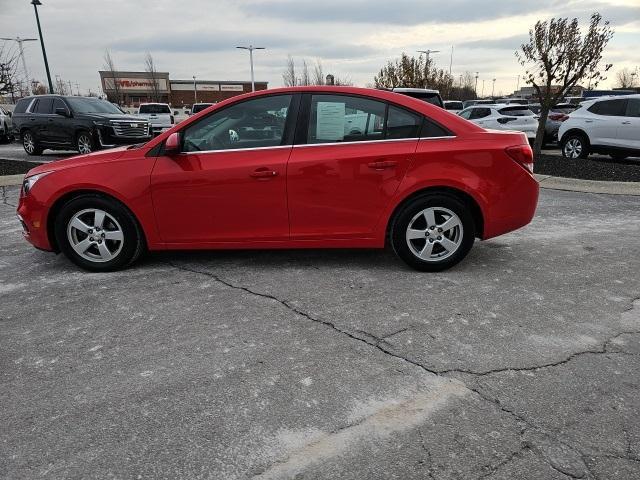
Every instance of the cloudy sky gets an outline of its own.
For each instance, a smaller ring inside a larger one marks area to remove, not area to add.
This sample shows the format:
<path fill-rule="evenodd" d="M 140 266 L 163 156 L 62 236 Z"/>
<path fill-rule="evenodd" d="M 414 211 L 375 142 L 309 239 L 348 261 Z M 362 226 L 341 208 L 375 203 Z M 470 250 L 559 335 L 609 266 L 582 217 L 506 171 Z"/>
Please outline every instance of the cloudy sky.
<path fill-rule="evenodd" d="M 271 87 L 282 85 L 282 75 L 288 54 L 299 60 L 322 61 L 325 71 L 348 77 L 357 85 L 364 86 L 372 82 L 374 76 L 386 60 L 421 49 L 441 50 L 432 56 L 440 67 L 449 68 L 451 48 L 454 47 L 452 70 L 455 77 L 465 71 L 480 72 L 479 90 L 486 79 L 485 94 L 491 94 L 491 79 L 496 78 L 496 93 L 510 93 L 515 89 L 517 76 L 521 71 L 513 53 L 527 37 L 529 28 L 538 20 L 558 16 L 577 17 L 586 20 L 592 11 L 599 11 L 614 27 L 616 32 L 605 53 L 604 61 L 615 65 L 604 86 L 612 86 L 615 70 L 640 67 L 640 0 L 384 0 L 99 0 L 42 0 L 40 15 L 52 74 L 79 84 L 82 93 L 99 88 L 98 70 L 102 69 L 104 49 L 110 49 L 119 70 L 142 70 L 145 51 L 152 52 L 160 71 L 169 71 L 172 79 L 198 78 L 212 80 L 249 80 L 248 54 L 233 47 L 250 43 L 268 48 L 255 54 L 256 80 L 268 81 Z M 0 36 L 38 37 L 33 8 L 27 0 L 0 0 Z M 31 77 L 46 79 L 39 43 L 25 43 L 25 52 Z"/>

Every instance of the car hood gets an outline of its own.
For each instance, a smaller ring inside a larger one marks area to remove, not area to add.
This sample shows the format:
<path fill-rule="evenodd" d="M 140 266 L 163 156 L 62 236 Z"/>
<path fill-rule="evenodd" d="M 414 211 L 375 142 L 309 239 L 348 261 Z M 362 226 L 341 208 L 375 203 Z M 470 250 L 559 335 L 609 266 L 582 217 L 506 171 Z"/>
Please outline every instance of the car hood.
<path fill-rule="evenodd" d="M 147 119 L 142 119 L 138 116 L 129 115 L 125 114 L 104 114 L 92 113 L 90 114 L 78 114 L 79 119 L 80 118 L 94 120 L 122 120 L 126 121 L 139 122 Z"/>
<path fill-rule="evenodd" d="M 25 176 L 29 176 L 40 173 L 49 172 L 53 172 L 75 167 L 118 160 L 123 156 L 129 147 L 128 145 L 116 148 L 93 152 L 88 154 L 80 155 L 60 160 L 54 161 L 40 165 L 30 170 Z"/>

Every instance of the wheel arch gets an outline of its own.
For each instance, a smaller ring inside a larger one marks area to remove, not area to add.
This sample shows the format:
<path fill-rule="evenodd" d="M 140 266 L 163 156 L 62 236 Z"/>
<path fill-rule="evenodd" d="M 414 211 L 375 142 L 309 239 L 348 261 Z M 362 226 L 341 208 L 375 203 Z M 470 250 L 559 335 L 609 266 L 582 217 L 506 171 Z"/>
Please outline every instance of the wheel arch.
<path fill-rule="evenodd" d="M 440 194 L 456 198 L 466 204 L 469 208 L 473 218 L 476 229 L 476 237 L 483 238 L 484 232 L 484 216 L 481 207 L 475 198 L 468 193 L 458 188 L 443 185 L 441 186 L 429 186 L 415 191 L 403 198 L 394 208 L 387 222 L 385 234 L 385 243 L 389 241 L 390 235 L 399 212 L 410 202 L 417 198 L 426 194 Z"/>
<path fill-rule="evenodd" d="M 47 237 L 52 250 L 57 253 L 61 251 L 56 239 L 54 228 L 55 219 L 64 205 L 69 201 L 75 198 L 85 195 L 95 195 L 115 201 L 128 211 L 134 219 L 142 235 L 143 244 L 147 246 L 147 236 L 142 224 L 136 215 L 126 204 L 116 197 L 103 191 L 92 189 L 80 189 L 67 192 L 56 199 L 47 213 L 46 219 Z"/>
<path fill-rule="evenodd" d="M 590 142 L 588 134 L 582 129 L 578 127 L 573 127 L 568 130 L 564 133 L 560 139 L 561 144 L 567 137 L 573 134 L 582 136 L 586 141 L 588 146 L 589 144 L 590 146 Z"/>

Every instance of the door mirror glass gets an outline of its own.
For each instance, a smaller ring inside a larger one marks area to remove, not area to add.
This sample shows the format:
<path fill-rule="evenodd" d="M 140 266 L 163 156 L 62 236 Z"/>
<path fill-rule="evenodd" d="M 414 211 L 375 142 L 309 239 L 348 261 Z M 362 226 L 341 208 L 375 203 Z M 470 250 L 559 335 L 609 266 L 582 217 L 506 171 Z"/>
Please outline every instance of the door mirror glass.
<path fill-rule="evenodd" d="M 167 155 L 179 153 L 180 151 L 180 134 L 177 132 L 173 132 L 175 133 L 170 134 L 165 141 L 164 151 Z"/>

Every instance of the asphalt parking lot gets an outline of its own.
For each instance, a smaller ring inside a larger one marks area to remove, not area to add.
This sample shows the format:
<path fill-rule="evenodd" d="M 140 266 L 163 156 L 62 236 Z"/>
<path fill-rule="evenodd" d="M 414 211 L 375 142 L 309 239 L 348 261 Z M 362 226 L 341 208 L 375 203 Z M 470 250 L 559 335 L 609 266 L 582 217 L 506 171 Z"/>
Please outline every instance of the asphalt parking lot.
<path fill-rule="evenodd" d="M 171 253 L 150 255 L 134 269 L 110 274 L 89 274 L 76 269 L 62 257 L 34 250 L 22 239 L 14 214 L 17 190 L 12 188 L 0 209 L 0 359 L 2 378 L 0 393 L 0 470 L 5 478 L 143 478 L 522 479 L 640 479 L 640 197 L 611 196 L 543 190 L 538 215 L 528 228 L 475 246 L 467 260 L 451 271 L 438 274 L 414 273 L 386 251 L 290 251 Z"/>

